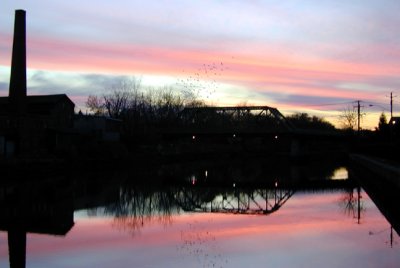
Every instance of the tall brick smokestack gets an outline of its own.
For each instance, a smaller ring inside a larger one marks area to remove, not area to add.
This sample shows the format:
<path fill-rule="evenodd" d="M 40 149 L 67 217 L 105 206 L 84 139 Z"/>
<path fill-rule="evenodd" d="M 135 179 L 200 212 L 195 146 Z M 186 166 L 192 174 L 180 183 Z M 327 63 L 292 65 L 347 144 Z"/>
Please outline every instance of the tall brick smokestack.
<path fill-rule="evenodd" d="M 11 70 L 9 90 L 9 99 L 10 109 L 11 113 L 19 115 L 25 112 L 27 90 L 26 61 L 26 14 L 25 10 L 16 10 L 15 13 L 14 34 L 13 43 L 12 57 Z"/>

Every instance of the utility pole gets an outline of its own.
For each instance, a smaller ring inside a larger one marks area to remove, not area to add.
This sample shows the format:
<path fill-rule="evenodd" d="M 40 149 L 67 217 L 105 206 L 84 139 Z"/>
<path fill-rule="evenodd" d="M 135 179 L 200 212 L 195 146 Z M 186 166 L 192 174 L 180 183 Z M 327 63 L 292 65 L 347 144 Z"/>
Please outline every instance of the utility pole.
<path fill-rule="evenodd" d="M 393 116 L 393 96 L 391 91 L 390 93 L 390 109 L 391 119 Z"/>
<path fill-rule="evenodd" d="M 361 108 L 360 104 L 360 100 L 358 100 L 357 103 L 357 119 L 358 117 L 357 124 L 357 131 L 359 135 L 360 133 L 360 128 L 361 130 L 360 125 L 361 116 L 360 109 L 361 111 L 360 107 Z"/>
<path fill-rule="evenodd" d="M 388 121 L 393 123 L 389 126 L 390 130 L 390 140 L 394 139 L 393 138 L 393 124 L 396 121 L 393 121 L 393 97 L 397 97 L 398 96 L 393 96 L 393 92 L 390 92 L 390 121 Z"/>
<path fill-rule="evenodd" d="M 393 95 L 393 92 L 390 92 L 390 115 L 392 119 L 393 115 L 393 98 L 398 97 L 395 95 Z"/>
<path fill-rule="evenodd" d="M 356 100 L 358 101 L 354 101 L 358 104 L 353 108 L 357 108 L 357 131 L 358 135 L 360 134 L 361 130 L 361 118 L 362 114 L 361 113 L 361 108 L 364 106 L 361 106 L 361 100 Z"/>

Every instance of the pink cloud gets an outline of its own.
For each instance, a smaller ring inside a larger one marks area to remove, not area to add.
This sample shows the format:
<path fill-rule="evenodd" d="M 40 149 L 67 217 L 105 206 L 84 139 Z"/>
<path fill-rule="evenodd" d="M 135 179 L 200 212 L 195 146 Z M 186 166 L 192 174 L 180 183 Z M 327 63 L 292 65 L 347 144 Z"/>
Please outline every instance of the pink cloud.
<path fill-rule="evenodd" d="M 382 93 L 380 88 L 395 88 L 400 85 L 395 78 L 400 71 L 400 67 L 386 58 L 377 56 L 376 65 L 369 58 L 364 61 L 351 61 L 344 59 L 335 59 L 316 54 L 312 55 L 304 53 L 294 52 L 294 48 L 286 45 L 280 47 L 275 44 L 265 44 L 258 41 L 251 42 L 237 41 L 237 48 L 233 48 L 234 42 L 230 40 L 220 46 L 199 48 L 181 46 L 177 45 L 173 46 L 130 44 L 123 44 L 106 41 L 102 43 L 92 42 L 80 42 L 73 40 L 51 39 L 37 35 L 28 37 L 28 66 L 34 69 L 91 73 L 139 75 L 159 75 L 183 78 L 196 72 L 206 64 L 223 62 L 225 70 L 216 76 L 201 77 L 205 79 L 216 79 L 218 83 L 234 86 L 239 86 L 251 92 L 261 93 L 266 96 L 270 95 L 268 104 L 290 109 L 300 109 L 307 107 L 307 103 L 299 104 L 283 103 L 284 98 L 275 99 L 275 95 L 315 96 L 321 98 L 325 98 L 328 104 L 330 99 L 351 99 L 374 100 L 381 97 Z M 396 58 L 399 51 L 390 46 L 378 45 L 368 45 L 363 53 L 370 55 L 377 51 L 382 51 L 386 55 L 392 55 Z M 10 62 L 10 56 L 0 58 L 0 64 L 8 66 Z M 10 38 L 5 38 L 0 45 L 7 48 L 7 42 L 11 42 Z M 83 103 L 84 96 L 74 96 L 79 103 Z M 360 85 L 359 88 L 353 88 L 354 84 Z M 319 51 L 324 49 L 315 47 Z M 230 49 L 224 49 L 226 45 Z M 236 95 L 233 89 L 232 95 Z"/>
<path fill-rule="evenodd" d="M 298 78 L 330 79 L 337 80 L 339 76 L 343 79 L 353 79 L 361 76 L 397 74 L 400 70 L 398 66 L 390 66 L 382 70 L 382 66 L 376 66 L 365 64 L 345 63 L 347 62 L 320 59 L 312 60 L 308 57 L 292 57 L 282 53 L 277 56 L 275 52 L 263 49 L 253 50 L 251 54 L 244 54 L 233 57 L 232 52 L 203 49 L 173 48 L 169 47 L 106 43 L 83 43 L 72 41 L 49 39 L 41 36 L 28 38 L 29 64 L 30 68 L 56 70 L 77 70 L 89 72 L 131 72 L 136 71 L 157 74 L 178 74 L 183 69 L 191 67 L 201 67 L 201 64 L 213 61 L 222 61 L 237 73 L 241 73 L 244 78 L 253 74 L 257 76 L 288 76 Z M 10 63 L 3 60 L 2 64 L 7 65 Z M 285 48 L 280 51 L 285 53 Z"/>

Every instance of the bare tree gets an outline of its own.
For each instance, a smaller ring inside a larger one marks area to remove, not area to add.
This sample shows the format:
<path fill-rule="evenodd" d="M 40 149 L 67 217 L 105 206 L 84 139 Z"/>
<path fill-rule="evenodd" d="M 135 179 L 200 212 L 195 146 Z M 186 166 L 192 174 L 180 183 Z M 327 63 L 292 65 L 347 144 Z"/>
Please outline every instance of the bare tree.
<path fill-rule="evenodd" d="M 200 106 L 204 106 L 204 101 L 186 99 L 182 91 L 170 87 L 154 88 L 145 88 L 141 87 L 140 79 L 133 78 L 129 79 L 122 79 L 106 90 L 105 94 L 98 96 L 89 96 L 86 104 L 89 109 L 96 114 L 106 115 L 114 118 L 123 119 L 122 127 L 125 135 L 130 136 L 141 135 L 149 138 L 147 134 L 161 128 L 165 128 L 172 127 L 179 124 L 180 113 L 186 105 Z"/>
<path fill-rule="evenodd" d="M 107 114 L 111 117 L 116 118 L 120 118 L 122 113 L 130 108 L 134 105 L 137 105 L 137 100 L 138 98 L 141 81 L 134 77 L 130 79 L 119 80 L 119 83 L 114 85 L 107 91 L 111 92 L 103 95 L 104 104 Z"/>
<path fill-rule="evenodd" d="M 88 107 L 90 111 L 94 113 L 96 115 L 103 115 L 105 111 L 105 107 L 103 102 L 101 98 L 95 95 L 89 95 L 87 100 L 85 103 L 86 107 Z"/>
<path fill-rule="evenodd" d="M 348 107 L 344 109 L 339 116 L 339 121 L 343 129 L 354 130 L 356 129 L 358 121 L 358 117 L 356 109 L 353 107 Z"/>
<path fill-rule="evenodd" d="M 101 95 L 90 95 L 87 100 L 85 104 L 94 114 L 99 115 L 107 115 L 114 118 L 121 118 L 122 113 L 133 107 L 137 106 L 140 96 L 141 80 L 134 77 L 127 79 L 122 79 L 117 82 L 109 88 L 105 88 L 105 93 Z"/>
<path fill-rule="evenodd" d="M 204 100 L 197 100 L 189 101 L 185 100 L 185 102 L 184 106 L 187 107 L 191 108 L 198 107 L 206 107 L 207 105 Z"/>

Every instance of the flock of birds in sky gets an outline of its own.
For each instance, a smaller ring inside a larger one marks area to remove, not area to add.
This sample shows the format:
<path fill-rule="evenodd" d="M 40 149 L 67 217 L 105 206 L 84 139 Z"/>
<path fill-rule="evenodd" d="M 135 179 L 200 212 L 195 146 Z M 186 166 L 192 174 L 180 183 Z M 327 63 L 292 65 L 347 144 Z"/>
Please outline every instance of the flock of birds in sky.
<path fill-rule="evenodd" d="M 184 78 L 178 79 L 177 85 L 183 92 L 187 96 L 189 96 L 195 99 L 201 98 L 202 99 L 209 99 L 220 87 L 220 82 L 223 72 L 229 69 L 222 61 L 218 63 L 214 62 L 209 64 L 204 64 L 200 67 L 193 73 L 184 71 L 183 69 L 182 73 Z"/>

